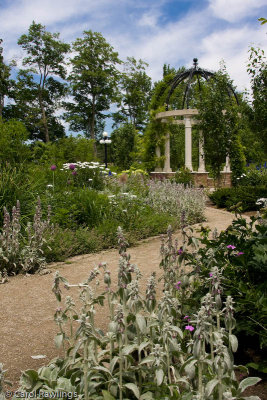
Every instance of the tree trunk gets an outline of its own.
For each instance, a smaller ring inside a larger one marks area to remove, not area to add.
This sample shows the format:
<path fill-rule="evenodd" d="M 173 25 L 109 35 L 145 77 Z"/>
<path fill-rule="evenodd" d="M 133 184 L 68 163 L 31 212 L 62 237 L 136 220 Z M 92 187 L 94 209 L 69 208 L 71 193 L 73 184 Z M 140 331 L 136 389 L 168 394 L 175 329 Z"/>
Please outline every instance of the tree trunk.
<path fill-rule="evenodd" d="M 40 90 L 39 95 L 39 102 L 41 110 L 42 115 L 42 119 L 44 131 L 45 137 L 45 142 L 48 143 L 50 141 L 48 128 L 46 115 L 44 106 L 43 105 L 42 94 Z"/>
<path fill-rule="evenodd" d="M 2 113 L 4 106 L 4 96 L 0 95 L 0 119 L 2 117 Z"/>
<path fill-rule="evenodd" d="M 92 103 L 92 110 L 91 127 L 91 137 L 94 141 L 93 146 L 94 157 L 96 158 L 97 154 L 97 150 L 95 138 L 95 108 L 94 97 Z"/>

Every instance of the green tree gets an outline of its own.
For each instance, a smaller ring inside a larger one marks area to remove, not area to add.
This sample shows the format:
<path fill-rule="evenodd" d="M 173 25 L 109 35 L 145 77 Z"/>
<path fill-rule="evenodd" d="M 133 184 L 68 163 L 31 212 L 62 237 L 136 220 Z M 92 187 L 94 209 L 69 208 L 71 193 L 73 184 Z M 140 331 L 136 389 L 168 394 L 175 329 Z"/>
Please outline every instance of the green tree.
<path fill-rule="evenodd" d="M 146 74 L 145 69 L 148 65 L 148 64 L 141 60 L 137 61 L 132 57 L 128 57 L 126 62 L 124 64 L 124 71 L 121 76 L 120 85 L 120 98 L 117 106 L 120 110 L 112 115 L 116 125 L 122 122 L 128 122 L 132 123 L 135 129 L 142 130 L 147 122 L 148 118 L 148 110 L 151 97 L 151 78 Z"/>
<path fill-rule="evenodd" d="M 51 33 L 46 31 L 45 26 L 38 24 L 33 21 L 29 28 L 28 34 L 23 34 L 18 41 L 18 44 L 26 51 L 27 55 L 23 60 L 23 65 L 28 66 L 27 75 L 32 74 L 32 78 L 27 78 L 31 81 L 28 88 L 32 88 L 37 95 L 38 102 L 41 113 L 41 123 L 44 135 L 44 140 L 48 143 L 50 139 L 49 130 L 49 124 L 48 120 L 51 115 L 47 112 L 48 104 L 55 97 L 49 96 L 49 92 L 53 89 L 57 88 L 57 93 L 64 92 L 63 88 L 64 84 L 54 79 L 54 75 L 64 80 L 66 76 L 65 62 L 64 58 L 70 47 L 68 44 L 64 43 L 59 40 L 59 33 Z M 54 109 L 56 108 L 57 104 L 54 100 Z"/>
<path fill-rule="evenodd" d="M 222 167 L 225 162 L 226 156 L 230 156 L 231 166 L 233 172 L 232 179 L 234 184 L 237 177 L 241 175 L 244 167 L 245 159 L 240 141 L 240 133 L 239 135 L 240 123 L 238 113 L 238 108 L 234 96 L 229 95 L 229 85 L 231 83 L 227 74 L 222 70 L 217 73 L 203 86 L 201 100 L 198 105 L 200 121 L 201 119 L 200 127 L 203 131 L 204 139 L 204 147 L 206 164 L 209 166 L 214 177 L 219 177 Z"/>
<path fill-rule="evenodd" d="M 65 118 L 70 125 L 70 129 L 77 132 L 83 131 L 86 136 L 95 139 L 103 131 L 105 118 L 112 102 L 115 101 L 117 93 L 117 85 L 119 74 L 117 66 L 120 62 L 118 54 L 100 33 L 90 31 L 84 31 L 84 38 L 78 38 L 73 44 L 72 50 L 77 54 L 71 59 L 72 71 L 69 77 L 70 87 L 70 93 L 73 97 L 73 101 L 65 104 L 66 109 Z"/>
<path fill-rule="evenodd" d="M 7 163 L 11 165 L 20 164 L 30 158 L 30 151 L 29 147 L 26 143 L 28 137 L 28 133 L 23 123 L 15 120 L 5 121 L 0 117 L 0 163 L 3 164 Z"/>
<path fill-rule="evenodd" d="M 134 154 L 137 132 L 134 127 L 132 123 L 125 123 L 118 128 L 113 131 L 111 135 L 111 149 L 110 153 L 113 161 L 115 165 L 123 169 L 128 169 L 131 165 L 134 160 Z"/>
<path fill-rule="evenodd" d="M 3 48 L 1 45 L 3 41 L 0 38 L 0 117 L 2 117 L 2 113 L 4 106 L 4 102 L 5 96 L 7 96 L 9 91 L 10 83 L 10 66 L 9 66 L 4 63 L 3 52 Z"/>
<path fill-rule="evenodd" d="M 251 128 L 257 135 L 261 142 L 266 155 L 267 153 L 267 64 L 265 55 L 263 50 L 257 48 L 251 47 L 250 50 L 249 62 L 247 70 L 250 75 L 251 79 L 251 85 L 253 98 L 252 103 L 252 109 Z"/>
<path fill-rule="evenodd" d="M 34 140 L 41 140 L 46 141 L 44 131 L 42 115 L 42 111 L 40 107 L 39 96 L 39 84 L 36 82 L 31 70 L 19 70 L 16 81 L 14 81 L 9 91 L 9 97 L 15 101 L 6 106 L 3 111 L 3 115 L 5 119 L 16 119 L 24 123 L 29 133 L 29 139 Z M 50 140 L 54 140 L 65 136 L 65 130 L 59 119 L 55 114 L 55 108 L 65 94 L 66 92 L 66 88 L 61 82 L 49 77 L 46 82 L 46 87 L 43 91 L 42 95 L 42 99 L 46 115 L 46 121 Z"/>

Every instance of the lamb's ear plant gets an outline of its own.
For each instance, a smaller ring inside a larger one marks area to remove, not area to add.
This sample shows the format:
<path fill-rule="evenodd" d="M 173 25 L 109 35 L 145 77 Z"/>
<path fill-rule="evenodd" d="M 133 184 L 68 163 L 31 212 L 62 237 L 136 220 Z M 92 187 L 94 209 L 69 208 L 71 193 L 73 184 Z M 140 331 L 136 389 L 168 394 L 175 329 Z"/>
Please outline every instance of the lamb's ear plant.
<path fill-rule="evenodd" d="M 208 274 L 200 283 L 207 288 L 207 292 L 194 309 L 190 309 L 190 297 L 195 293 L 195 280 L 185 279 L 184 262 L 185 242 L 181 252 L 177 243 L 173 243 L 171 229 L 168 230 L 167 240 L 163 240 L 161 248 L 163 275 L 163 292 L 160 299 L 155 272 L 149 277 L 146 289 L 142 292 L 139 285 L 141 277 L 139 269 L 131 262 L 123 232 L 118 229 L 119 251 L 118 277 L 116 285 L 112 282 L 107 263 L 102 263 L 92 270 L 85 282 L 72 285 L 58 273 L 55 274 L 53 289 L 57 302 L 55 317 L 59 330 L 56 340 L 57 345 L 63 347 L 63 357 L 52 360 L 48 366 L 40 368 L 37 372 L 29 370 L 24 372 L 21 378 L 21 390 L 28 392 L 41 389 L 48 392 L 59 390 L 76 392 L 81 399 L 90 400 L 134 399 L 145 400 L 153 399 L 186 400 L 211 400 L 244 399 L 257 400 L 258 396 L 242 397 L 243 390 L 250 385 L 258 382 L 259 378 L 248 378 L 238 383 L 235 377 L 235 367 L 232 354 L 237 350 L 237 338 L 232 334 L 235 326 L 234 311 L 234 302 L 230 296 L 222 303 L 223 276 L 215 265 Z M 94 315 L 104 303 L 109 307 L 110 319 L 105 332 L 96 328 Z M 80 308 L 73 301 L 69 294 L 73 289 L 80 292 Z M 98 284 L 100 279 L 104 280 L 105 292 L 101 293 Z M 64 304 L 62 299 L 64 290 L 69 291 Z"/>
<path fill-rule="evenodd" d="M 40 198 L 38 198 L 33 222 L 28 222 L 24 233 L 23 231 L 21 221 L 20 203 L 18 200 L 16 206 L 13 207 L 11 216 L 8 211 L 4 206 L 4 221 L 2 231 L 0 234 L 0 272 L 2 279 L 2 283 L 6 275 L 16 274 L 20 272 L 27 273 L 32 273 L 45 269 L 46 263 L 43 253 L 44 247 L 46 246 L 45 233 L 49 230 L 52 235 L 53 230 L 53 226 L 50 222 L 50 206 L 48 209 L 47 218 L 43 220 Z"/>

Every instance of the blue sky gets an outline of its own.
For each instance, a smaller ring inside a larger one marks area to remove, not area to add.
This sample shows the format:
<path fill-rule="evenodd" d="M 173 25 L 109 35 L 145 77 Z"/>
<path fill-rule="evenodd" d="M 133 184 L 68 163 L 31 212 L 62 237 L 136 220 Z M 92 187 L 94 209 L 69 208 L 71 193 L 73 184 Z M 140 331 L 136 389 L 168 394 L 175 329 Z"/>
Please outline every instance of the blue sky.
<path fill-rule="evenodd" d="M 6 60 L 23 58 L 23 50 L 16 44 L 20 35 L 27 32 L 29 26 L 33 20 L 46 26 L 47 30 L 53 32 L 60 32 L 61 39 L 67 42 L 73 41 L 78 37 L 82 37 L 82 32 L 89 29 L 100 32 L 119 54 L 120 58 L 125 60 L 128 55 L 146 61 L 149 65 L 147 73 L 152 77 L 153 81 L 161 79 L 163 63 L 167 63 L 176 68 L 183 65 L 191 67 L 193 58 L 198 57 L 200 67 L 218 71 L 220 61 L 224 59 L 228 72 L 240 91 L 249 87 L 249 78 L 246 71 L 249 45 L 258 46 L 267 51 L 266 25 L 261 26 L 257 19 L 261 17 L 267 17 L 267 0 L 0 0 L 0 9 L 1 21 L 0 36 L 4 41 L 4 55 Z"/>

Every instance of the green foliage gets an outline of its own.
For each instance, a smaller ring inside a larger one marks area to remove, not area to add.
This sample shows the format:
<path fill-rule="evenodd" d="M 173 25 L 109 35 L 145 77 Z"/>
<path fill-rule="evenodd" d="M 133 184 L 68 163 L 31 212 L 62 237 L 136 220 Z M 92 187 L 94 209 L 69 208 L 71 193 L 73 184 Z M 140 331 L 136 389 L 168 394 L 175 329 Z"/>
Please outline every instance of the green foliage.
<path fill-rule="evenodd" d="M 1 45 L 3 41 L 0 38 L 0 119 L 2 116 L 2 112 L 4 105 L 5 96 L 7 96 L 8 95 L 11 82 L 10 81 L 10 71 L 11 69 L 9 65 L 8 65 L 4 62 L 3 53 L 3 49 Z"/>
<path fill-rule="evenodd" d="M 15 120 L 5 121 L 0 118 L 0 161 L 2 165 L 8 163 L 11 165 L 17 165 L 29 160 L 31 155 L 29 146 L 26 143 L 28 137 L 28 133 L 24 125 L 20 122 Z"/>
<path fill-rule="evenodd" d="M 252 105 L 253 109 L 251 125 L 253 130 L 257 132 L 258 137 L 261 141 L 263 147 L 265 151 L 265 156 L 267 153 L 267 87 L 267 65 L 266 58 L 264 54 L 264 51 L 258 48 L 250 47 L 249 63 L 247 69 L 247 70 L 251 77 L 251 83 L 253 95 L 253 100 Z"/>
<path fill-rule="evenodd" d="M 209 196 L 214 203 L 219 207 L 226 208 L 229 210 L 234 206 L 238 204 L 240 208 L 243 212 L 248 211 L 258 210 L 260 208 L 255 204 L 259 198 L 267 198 L 267 186 L 240 186 L 235 188 L 222 188 L 218 189 Z"/>
<path fill-rule="evenodd" d="M 266 325 L 267 317 L 267 302 L 266 300 L 267 288 L 266 282 L 267 274 L 266 268 L 267 264 L 267 226 L 266 221 L 252 217 L 249 223 L 244 218 L 238 217 L 225 231 L 221 232 L 219 236 L 214 234 L 212 239 L 208 239 L 208 234 L 203 231 L 203 237 L 200 243 L 204 244 L 204 248 L 198 248 L 198 254 L 197 263 L 201 262 L 200 276 L 205 277 L 209 272 L 212 265 L 216 265 L 223 274 L 224 296 L 230 295 L 235 298 L 236 317 L 237 330 L 242 346 L 243 352 L 248 347 L 259 353 L 261 348 L 267 350 L 267 329 Z M 188 254 L 188 259 L 192 262 L 194 257 Z"/>
<path fill-rule="evenodd" d="M 112 132 L 111 137 L 112 142 L 111 143 L 111 156 L 112 160 L 115 164 L 117 166 L 122 169 L 128 169 L 131 165 L 134 160 L 133 156 L 134 154 L 136 140 L 137 132 L 133 124 L 129 123 L 125 123 L 118 128 Z"/>
<path fill-rule="evenodd" d="M 203 93 L 198 107 L 200 120 L 201 120 L 200 127 L 203 131 L 204 139 L 204 147 L 206 164 L 210 166 L 213 177 L 219 177 L 221 171 L 227 155 L 230 155 L 231 167 L 233 174 L 233 184 L 243 172 L 245 161 L 239 137 L 239 132 L 238 109 L 235 98 L 229 96 L 229 86 L 231 83 L 228 77 L 224 71 L 220 71 L 209 80 L 207 84 L 203 86 Z"/>
<path fill-rule="evenodd" d="M 93 141 L 79 135 L 75 137 L 70 136 L 60 139 L 55 142 L 44 143 L 38 141 L 34 143 L 31 147 L 33 160 L 39 164 L 59 164 L 69 162 L 69 163 L 78 161 L 83 162 L 87 161 L 89 162 L 94 160 Z"/>
<path fill-rule="evenodd" d="M 28 70 L 23 70 L 22 75 L 27 83 L 28 87 L 24 92 L 20 92 L 19 96 L 24 93 L 28 101 L 27 95 L 36 96 L 32 109 L 34 115 L 37 111 L 40 119 L 41 131 L 39 134 L 39 138 L 47 142 L 50 140 L 48 119 L 49 121 L 49 114 L 55 119 L 53 114 L 55 110 L 59 100 L 64 95 L 64 84 L 54 79 L 54 75 L 64 80 L 66 76 L 66 71 L 64 66 L 65 62 L 64 57 L 69 50 L 70 46 L 60 41 L 58 32 L 53 34 L 46 31 L 45 26 L 38 24 L 33 21 L 29 28 L 28 34 L 24 34 L 19 38 L 18 43 L 26 51 L 27 55 L 23 60 L 23 65 L 28 66 Z M 33 76 L 37 74 L 39 80 L 36 84 Z M 24 95 L 20 99 L 23 104 Z"/>
<path fill-rule="evenodd" d="M 255 167 L 255 165 L 250 165 L 252 166 L 247 167 L 245 171 L 241 176 L 238 181 L 238 185 L 245 186 L 267 186 L 267 169 L 261 165 Z"/>
<path fill-rule="evenodd" d="M 174 179 L 177 184 L 192 185 L 193 183 L 192 175 L 189 169 L 185 167 L 183 167 L 178 171 L 176 172 L 175 177 Z"/>
<path fill-rule="evenodd" d="M 115 122 L 115 125 L 119 125 L 121 122 L 126 123 L 130 123 L 138 130 L 143 130 L 148 118 L 148 110 L 151 94 L 151 78 L 146 74 L 145 69 L 148 65 L 148 64 L 141 60 L 137 61 L 132 57 L 127 57 L 127 60 L 124 64 L 124 71 L 121 76 L 120 83 L 120 89 L 119 102 L 117 106 L 120 110 L 113 114 L 113 118 Z"/>
<path fill-rule="evenodd" d="M 26 167 L 22 165 L 14 167 L 8 164 L 1 166 L 0 171 L 0 226 L 2 226 L 3 218 L 3 211 L 5 206 L 8 210 L 12 210 L 12 207 L 16 204 L 18 199 L 20 201 L 21 217 L 21 222 L 24 227 L 29 219 L 33 216 L 34 212 L 34 206 L 40 186 L 38 181 L 31 179 L 29 175 Z"/>
<path fill-rule="evenodd" d="M 67 110 L 65 114 L 65 119 L 69 122 L 71 130 L 78 132 L 82 131 L 88 138 L 95 139 L 103 130 L 104 126 L 103 121 L 106 117 L 105 112 L 109 110 L 111 102 L 115 101 L 117 93 L 117 85 L 119 74 L 116 67 L 120 62 L 118 57 L 118 53 L 114 52 L 113 48 L 100 33 L 95 32 L 89 31 L 84 31 L 84 37 L 76 39 L 72 47 L 76 55 L 71 59 L 72 71 L 69 77 L 70 87 L 70 92 L 73 97 L 73 102 L 69 102 L 64 104 Z"/>

